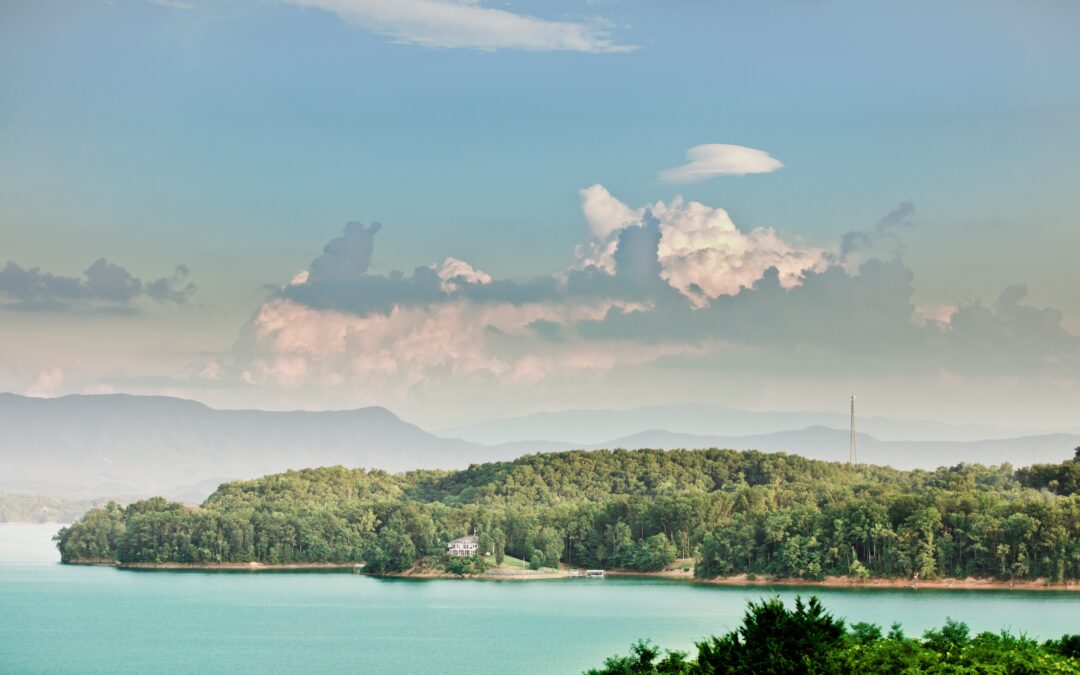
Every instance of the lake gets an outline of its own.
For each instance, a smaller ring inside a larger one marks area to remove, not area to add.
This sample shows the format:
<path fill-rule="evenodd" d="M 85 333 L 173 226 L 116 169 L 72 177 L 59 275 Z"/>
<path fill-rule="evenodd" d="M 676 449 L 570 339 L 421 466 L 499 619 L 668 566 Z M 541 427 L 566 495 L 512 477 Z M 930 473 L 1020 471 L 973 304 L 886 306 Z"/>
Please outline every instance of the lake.
<path fill-rule="evenodd" d="M 338 572 L 192 572 L 128 571 L 105 567 L 61 566 L 50 539 L 57 525 L 0 525 L 0 673 L 446 673 L 575 673 L 600 664 L 605 656 L 625 652 L 632 641 L 646 636 L 666 647 L 689 649 L 697 638 L 736 627 L 748 600 L 776 594 L 789 601 L 797 594 L 817 593 L 832 612 L 851 621 L 901 622 L 910 635 L 941 624 L 947 616 L 967 622 L 974 630 L 1009 629 L 1042 638 L 1080 631 L 1080 595 L 1061 592 L 725 588 L 662 580 L 625 578 L 523 581 L 385 580 Z"/>

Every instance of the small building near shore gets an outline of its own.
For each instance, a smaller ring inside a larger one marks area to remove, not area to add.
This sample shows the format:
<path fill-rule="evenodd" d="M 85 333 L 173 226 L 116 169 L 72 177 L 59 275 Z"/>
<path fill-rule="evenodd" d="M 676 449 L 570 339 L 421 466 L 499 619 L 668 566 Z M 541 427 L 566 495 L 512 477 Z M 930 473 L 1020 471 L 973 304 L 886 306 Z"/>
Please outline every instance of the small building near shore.
<path fill-rule="evenodd" d="M 477 535 L 469 535 L 469 536 L 457 538 L 449 542 L 447 546 L 447 551 L 448 555 L 460 557 L 475 556 L 478 551 L 479 539 Z"/>

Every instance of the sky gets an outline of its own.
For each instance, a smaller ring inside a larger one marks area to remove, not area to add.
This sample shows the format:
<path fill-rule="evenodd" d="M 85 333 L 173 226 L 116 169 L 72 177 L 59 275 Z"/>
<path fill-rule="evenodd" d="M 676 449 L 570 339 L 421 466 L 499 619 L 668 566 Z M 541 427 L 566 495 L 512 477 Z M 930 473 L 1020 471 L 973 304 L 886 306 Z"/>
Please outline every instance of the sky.
<path fill-rule="evenodd" d="M 0 390 L 38 396 L 116 392 L 176 395 L 228 408 L 317 409 L 383 405 L 421 424 L 448 425 L 543 410 L 702 402 L 754 410 L 842 410 L 853 391 L 869 414 L 1009 425 L 1018 429 L 1076 429 L 1080 407 L 1080 167 L 1080 6 L 1073 2 L 949 2 L 526 0 L 14 0 L 0 4 Z"/>

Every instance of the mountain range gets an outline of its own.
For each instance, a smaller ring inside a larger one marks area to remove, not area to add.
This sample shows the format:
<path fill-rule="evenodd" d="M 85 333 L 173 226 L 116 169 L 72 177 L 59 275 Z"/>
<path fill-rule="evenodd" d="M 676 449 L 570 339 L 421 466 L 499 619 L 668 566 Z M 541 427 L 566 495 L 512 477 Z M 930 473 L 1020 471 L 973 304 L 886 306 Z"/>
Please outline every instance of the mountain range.
<path fill-rule="evenodd" d="M 816 426 L 847 430 L 850 426 L 848 409 L 834 412 L 775 411 L 765 412 L 749 411 L 697 403 L 646 406 L 622 410 L 605 409 L 556 411 L 487 420 L 472 424 L 435 430 L 441 436 L 458 437 L 485 444 L 496 444 L 528 438 L 539 438 L 576 444 L 601 444 L 630 433 L 652 429 L 661 429 L 699 435 L 749 436 Z M 900 420 L 877 416 L 859 416 L 858 430 L 882 440 L 899 440 L 968 441 L 1031 435 L 1036 432 L 1026 429 L 1009 429 L 991 425 L 960 425 L 925 419 Z"/>
<path fill-rule="evenodd" d="M 793 453 L 816 459 L 847 460 L 849 438 L 846 415 L 826 413 L 754 413 L 701 405 L 648 407 L 635 411 L 569 411 L 498 420 L 431 433 L 378 406 L 342 411 L 298 411 L 218 410 L 187 399 L 122 395 L 78 395 L 46 399 L 0 393 L 0 493 L 79 497 L 132 497 L 156 494 L 198 503 L 221 482 L 299 468 L 340 464 L 396 471 L 424 468 L 460 468 L 472 463 L 511 459 L 527 453 L 572 449 L 717 447 Z M 857 434 L 859 461 L 905 468 L 931 468 L 965 462 L 1026 464 L 1063 461 L 1080 444 L 1080 434 L 1060 433 L 976 439 L 978 433 L 994 434 L 994 428 L 962 427 L 928 420 L 906 421 L 881 418 L 858 420 L 866 432 Z M 900 437 L 907 424 L 912 432 L 907 438 Z"/>

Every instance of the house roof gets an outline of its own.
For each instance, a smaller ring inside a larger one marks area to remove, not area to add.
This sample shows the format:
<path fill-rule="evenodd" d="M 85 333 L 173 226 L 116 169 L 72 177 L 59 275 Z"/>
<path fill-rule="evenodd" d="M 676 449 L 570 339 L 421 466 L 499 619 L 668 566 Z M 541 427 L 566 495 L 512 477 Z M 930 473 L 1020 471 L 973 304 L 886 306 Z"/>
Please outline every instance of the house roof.
<path fill-rule="evenodd" d="M 468 535 L 470 536 L 461 537 L 450 541 L 448 545 L 463 544 L 478 543 L 478 535 Z"/>

